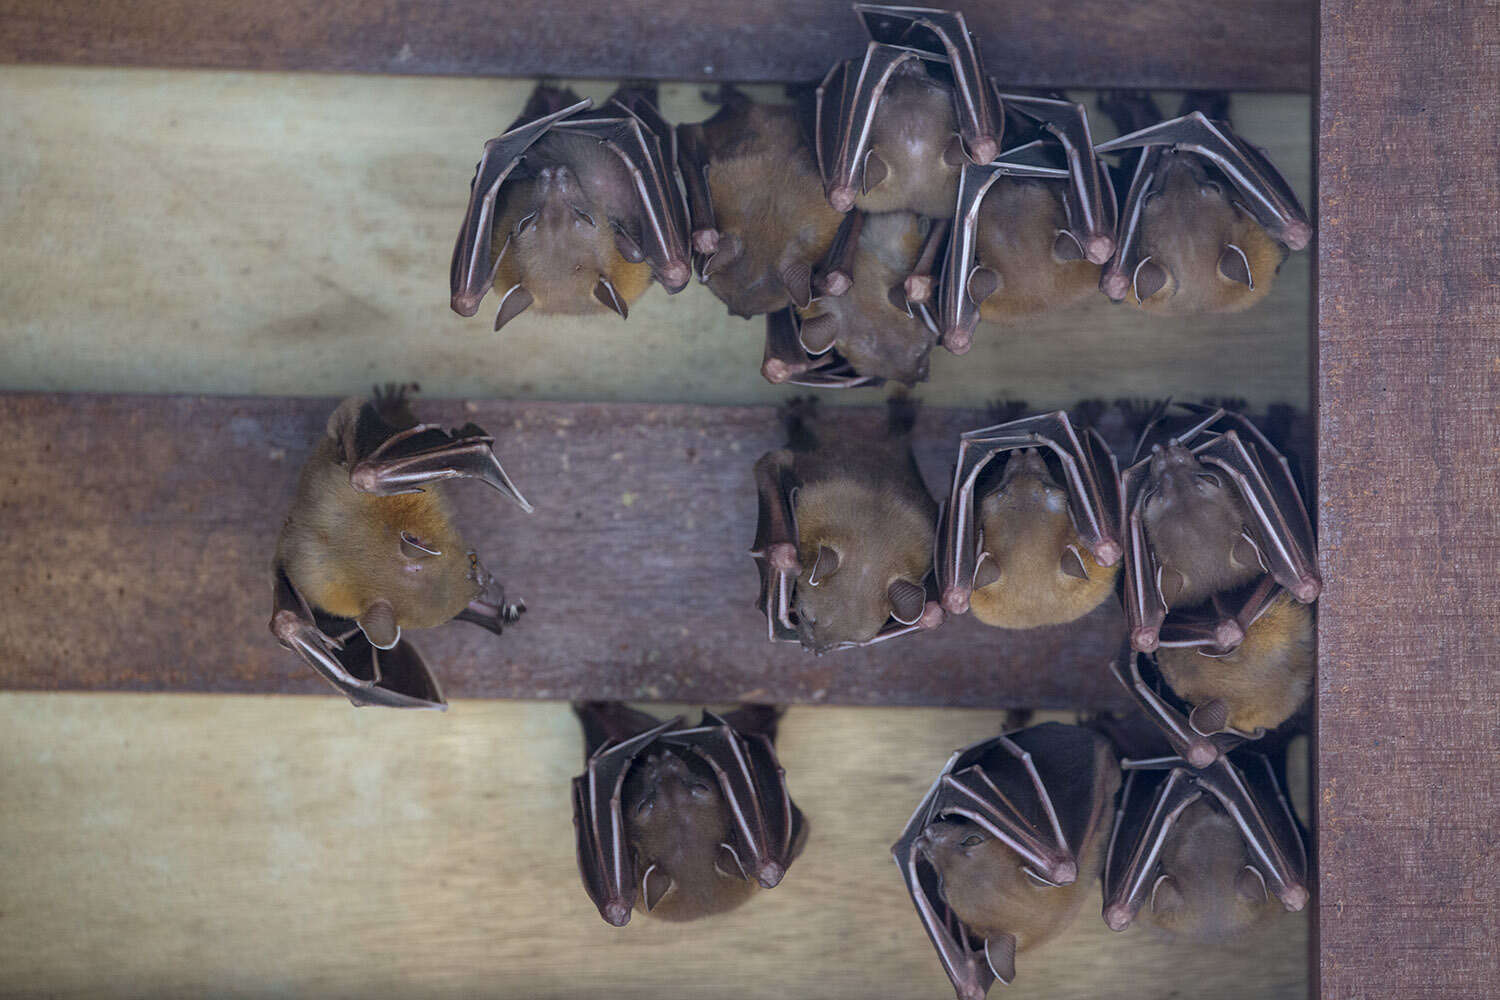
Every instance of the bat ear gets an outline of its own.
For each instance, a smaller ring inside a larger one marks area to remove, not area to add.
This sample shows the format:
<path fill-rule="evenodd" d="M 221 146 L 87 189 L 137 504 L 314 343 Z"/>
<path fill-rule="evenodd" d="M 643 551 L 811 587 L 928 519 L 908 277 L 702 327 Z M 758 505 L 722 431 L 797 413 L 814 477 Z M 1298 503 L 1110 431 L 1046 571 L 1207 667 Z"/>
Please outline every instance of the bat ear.
<path fill-rule="evenodd" d="M 521 285 L 517 284 L 511 287 L 504 295 L 494 323 L 493 330 L 498 331 L 532 305 L 534 301 L 532 294 Z"/>
<path fill-rule="evenodd" d="M 1074 235 L 1065 229 L 1058 231 L 1052 250 L 1054 259 L 1061 262 L 1066 262 L 1086 259 L 1082 246 Z"/>
<path fill-rule="evenodd" d="M 658 865 L 652 864 L 643 875 L 642 883 L 645 905 L 648 912 L 653 911 L 673 886 L 673 880 L 660 869 Z"/>
<path fill-rule="evenodd" d="M 1158 573 L 1158 589 L 1165 605 L 1170 609 L 1176 602 L 1186 584 L 1186 580 L 1181 573 L 1163 566 Z"/>
<path fill-rule="evenodd" d="M 811 268 L 806 262 L 794 261 L 782 265 L 778 273 L 780 279 L 788 295 L 798 308 L 804 308 L 811 302 Z"/>
<path fill-rule="evenodd" d="M 1132 282 L 1138 302 L 1143 302 L 1159 292 L 1167 283 L 1168 273 L 1164 267 L 1158 264 L 1148 256 L 1138 264 Z"/>
<path fill-rule="evenodd" d="M 926 593 L 924 588 L 920 585 L 904 579 L 897 579 L 888 586 L 888 594 L 892 607 L 892 616 L 902 625 L 909 625 L 917 621 L 924 611 Z"/>
<path fill-rule="evenodd" d="M 955 134 L 945 148 L 942 155 L 942 159 L 945 165 L 955 168 L 961 168 L 969 159 L 960 136 Z"/>
<path fill-rule="evenodd" d="M 799 342 L 805 351 L 814 357 L 822 355 L 833 347 L 837 337 L 838 321 L 832 314 L 822 313 L 803 322 L 798 333 Z"/>
<path fill-rule="evenodd" d="M 863 170 L 861 184 L 862 193 L 866 194 L 885 180 L 890 174 L 889 168 L 885 161 L 872 149 L 867 153 Z"/>
<path fill-rule="evenodd" d="M 973 579 L 973 588 L 977 590 L 999 581 L 1001 577 L 1001 573 L 997 563 L 987 550 L 980 553 Z"/>
<path fill-rule="evenodd" d="M 358 626 L 372 645 L 378 649 L 387 650 L 394 648 L 399 640 L 401 631 L 396 619 L 394 607 L 385 599 L 378 599 L 361 615 L 356 619 Z"/>
<path fill-rule="evenodd" d="M 1243 250 L 1233 243 L 1228 243 L 1218 259 L 1218 271 L 1224 277 L 1244 285 L 1250 289 L 1254 288 L 1253 278 L 1247 258 Z"/>
<path fill-rule="evenodd" d="M 984 948 L 986 961 L 996 979 L 1008 987 L 1015 978 L 1015 957 L 1017 941 L 1013 934 L 1003 933 L 986 939 Z"/>
<path fill-rule="evenodd" d="M 1069 545 L 1064 548 L 1060 558 L 1060 569 L 1063 574 L 1082 580 L 1088 580 L 1088 574 L 1077 547 L 1073 545 Z"/>
<path fill-rule="evenodd" d="M 1259 548 L 1250 536 L 1242 531 L 1232 547 L 1231 558 L 1234 562 L 1244 567 L 1258 566 L 1262 572 L 1269 572 Z"/>
<path fill-rule="evenodd" d="M 839 558 L 837 552 L 828 546 L 820 546 L 808 580 L 809 586 L 819 586 L 837 571 L 839 567 Z"/>
<path fill-rule="evenodd" d="M 1184 899 L 1174 879 L 1169 875 L 1163 874 L 1158 878 L 1153 886 L 1151 896 L 1151 905 L 1153 913 L 1165 912 L 1178 909 L 1183 905 Z"/>
<path fill-rule="evenodd" d="M 616 222 L 614 226 L 614 242 L 617 250 L 628 263 L 639 263 L 645 259 L 645 255 L 637 240 L 622 226 Z"/>
<path fill-rule="evenodd" d="M 623 319 L 628 318 L 628 307 L 608 278 L 601 276 L 594 287 L 593 292 L 594 297 L 602 304 L 616 313 Z"/>
<path fill-rule="evenodd" d="M 1229 721 L 1229 708 L 1222 699 L 1215 698 L 1193 708 L 1189 716 L 1189 724 L 1199 735 L 1207 735 L 1219 732 L 1227 726 Z"/>
<path fill-rule="evenodd" d="M 967 293 L 974 304 L 978 305 L 997 292 L 1001 286 L 1002 282 L 999 274 L 988 267 L 978 266 L 971 271 L 966 284 Z"/>
<path fill-rule="evenodd" d="M 1264 902 L 1269 898 L 1264 877 L 1256 867 L 1246 864 L 1236 877 L 1236 890 L 1238 894 L 1254 903 Z"/>
<path fill-rule="evenodd" d="M 406 531 L 401 531 L 400 536 L 400 546 L 403 556 L 408 560 L 417 561 L 442 555 L 441 550 L 430 547 L 417 537 Z"/>
<path fill-rule="evenodd" d="M 737 853 L 729 843 L 721 843 L 715 862 L 715 869 L 725 876 L 747 881 L 749 877 L 745 871 Z"/>

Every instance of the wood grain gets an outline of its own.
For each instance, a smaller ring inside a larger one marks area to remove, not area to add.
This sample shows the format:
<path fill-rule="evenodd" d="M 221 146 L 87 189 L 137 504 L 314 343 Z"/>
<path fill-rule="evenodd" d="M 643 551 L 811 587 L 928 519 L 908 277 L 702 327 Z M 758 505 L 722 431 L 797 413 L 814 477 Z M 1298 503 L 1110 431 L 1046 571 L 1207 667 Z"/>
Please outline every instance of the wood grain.
<path fill-rule="evenodd" d="M 1494 234 L 1500 211 L 1500 164 L 1493 152 L 1500 124 L 1500 7 L 1491 3 L 1386 5 L 1358 0 L 1328 0 L 1322 6 L 1322 87 L 1320 101 L 1319 393 L 1322 551 L 1326 590 L 1320 603 L 1319 800 L 1321 985 L 1323 998 L 1490 998 L 1500 995 L 1500 727 L 1500 496 L 1496 473 L 1500 447 L 1500 261 Z"/>
<path fill-rule="evenodd" d="M 473 419 L 497 436 L 497 454 L 538 511 L 530 518 L 480 485 L 462 484 L 453 490 L 465 536 L 529 612 L 501 638 L 459 622 L 414 636 L 450 697 L 595 698 L 1091 708 L 1123 704 L 1123 695 L 1105 668 L 1124 632 L 1119 607 L 1107 604 L 1078 623 L 1017 633 L 988 628 L 967 617 L 905 640 L 819 657 L 764 639 L 764 621 L 753 608 L 759 579 L 748 554 L 757 515 L 751 467 L 761 453 L 782 443 L 774 408 L 612 404 L 496 403 L 461 405 L 418 400 L 422 418 L 455 426 Z M 0 394 L 0 522 L 6 525 L 0 560 L 8 572 L 0 605 L 0 688 L 329 693 L 329 689 L 269 635 L 270 559 L 302 460 L 324 427 L 334 399 Z M 983 412 L 930 409 L 919 419 L 916 448 L 930 486 L 945 481 L 959 431 L 984 424 Z M 827 426 L 884 431 L 884 408 L 845 407 L 826 414 Z"/>
<path fill-rule="evenodd" d="M 249 6 L 228 0 L 152 0 L 136 4 L 98 4 L 77 0 L 5 0 L 0 3 L 0 61 L 421 74 L 612 77 L 693 80 L 784 81 L 820 79 L 832 61 L 861 53 L 867 39 L 845 1 L 772 0 L 758 4 L 705 0 L 688 8 L 659 0 L 560 0 L 547 6 L 545 17 L 525 4 L 451 0 L 439 6 L 408 0 L 368 0 L 331 4 L 308 0 L 271 0 Z M 1016 85 L 1309 90 L 1312 82 L 1314 5 L 1306 0 L 1173 0 L 1125 8 L 1113 0 L 1066 0 L 1023 6 L 959 1 L 950 5 L 965 11 L 997 79 Z"/>

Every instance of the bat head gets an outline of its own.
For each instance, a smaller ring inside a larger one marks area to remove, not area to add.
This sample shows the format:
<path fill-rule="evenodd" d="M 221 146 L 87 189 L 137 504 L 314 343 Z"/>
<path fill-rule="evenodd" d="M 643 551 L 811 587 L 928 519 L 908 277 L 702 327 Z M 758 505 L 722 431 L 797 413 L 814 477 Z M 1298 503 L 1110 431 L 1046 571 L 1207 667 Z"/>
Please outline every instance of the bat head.
<path fill-rule="evenodd" d="M 1173 441 L 1153 447 L 1149 461 L 1149 482 L 1143 517 L 1148 542 L 1162 568 L 1158 582 L 1167 607 L 1185 607 L 1200 603 L 1213 594 L 1238 587 L 1264 572 L 1257 549 L 1246 530 L 1247 517 L 1240 495 L 1223 471 L 1205 466 L 1183 444 Z"/>
<path fill-rule="evenodd" d="M 394 606 L 398 623 L 405 627 L 434 627 L 450 620 L 485 590 L 491 578 L 475 552 L 467 547 L 445 511 L 435 511 L 430 492 L 372 499 L 384 508 L 380 536 L 371 540 L 370 592 Z"/>
<path fill-rule="evenodd" d="M 1149 918 L 1153 924 L 1172 935 L 1205 942 L 1230 940 L 1284 910 L 1249 854 L 1242 836 L 1231 819 L 1204 798 L 1191 804 L 1178 819 L 1162 851 L 1159 872 L 1148 899 Z"/>
<path fill-rule="evenodd" d="M 1190 153 L 1164 152 L 1163 180 L 1156 191 L 1147 197 L 1142 213 L 1141 230 L 1142 256 L 1134 271 L 1129 299 L 1149 311 L 1175 315 L 1240 311 L 1255 304 L 1266 296 L 1287 250 L 1236 204 L 1230 186 L 1209 176 Z"/>
<path fill-rule="evenodd" d="M 862 543 L 842 542 L 829 537 L 813 549 L 811 558 L 802 560 L 805 568 L 798 578 L 795 595 L 798 630 L 803 647 L 815 652 L 827 652 L 845 643 L 869 642 L 893 617 L 905 625 L 918 620 L 924 612 L 926 592 L 920 580 L 891 575 L 892 566 L 886 547 L 870 539 Z"/>
<path fill-rule="evenodd" d="M 890 78 L 874 111 L 868 154 L 856 178 L 860 189 L 852 204 L 865 212 L 911 211 L 934 219 L 951 216 L 956 199 L 960 170 L 967 157 L 960 140 L 951 87 L 929 76 L 917 60 L 904 64 Z"/>

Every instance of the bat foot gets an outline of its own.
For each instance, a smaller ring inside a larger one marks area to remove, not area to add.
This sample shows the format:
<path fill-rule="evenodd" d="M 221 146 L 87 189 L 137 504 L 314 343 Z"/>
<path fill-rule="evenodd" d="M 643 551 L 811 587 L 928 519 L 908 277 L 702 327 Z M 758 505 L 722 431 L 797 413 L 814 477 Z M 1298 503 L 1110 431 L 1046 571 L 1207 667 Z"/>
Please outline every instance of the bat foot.
<path fill-rule="evenodd" d="M 854 206 L 856 195 L 854 188 L 849 186 L 841 185 L 831 189 L 828 193 L 829 204 L 838 212 L 845 213 L 851 210 Z"/>
<path fill-rule="evenodd" d="M 933 276 L 929 274 L 911 274 L 904 280 L 904 290 L 908 302 L 912 304 L 922 304 L 931 300 L 935 282 Z"/>
<path fill-rule="evenodd" d="M 1299 912 L 1306 906 L 1310 897 L 1308 890 L 1300 884 L 1290 884 L 1281 890 L 1277 895 L 1288 912 Z"/>
<path fill-rule="evenodd" d="M 1130 639 L 1132 648 L 1138 652 L 1149 653 L 1155 652 L 1159 645 L 1159 630 L 1149 626 L 1139 626 L 1131 631 Z"/>
<path fill-rule="evenodd" d="M 955 616 L 964 614 L 970 609 L 970 592 L 965 588 L 954 586 L 944 590 L 942 594 L 942 609 Z"/>
<path fill-rule="evenodd" d="M 716 252 L 719 246 L 719 232 L 715 229 L 703 229 L 692 232 L 692 244 L 696 252 L 706 255 L 710 255 Z"/>
<path fill-rule="evenodd" d="M 629 904 L 621 900 L 612 900 L 603 907 L 601 914 L 607 922 L 616 927 L 623 927 L 629 923 L 631 916 L 631 908 Z"/>
<path fill-rule="evenodd" d="M 972 347 L 973 337 L 972 331 L 954 329 L 945 333 L 942 338 L 942 346 L 955 355 L 965 355 Z"/>
<path fill-rule="evenodd" d="M 767 547 L 767 558 L 772 568 L 777 571 L 800 574 L 801 568 L 796 546 L 792 543 L 786 542 L 774 543 Z"/>
<path fill-rule="evenodd" d="M 927 630 L 937 628 L 945 621 L 946 615 L 943 607 L 938 602 L 928 601 L 924 606 L 923 610 L 916 623 L 920 629 Z"/>
<path fill-rule="evenodd" d="M 1130 277 L 1121 271 L 1108 271 L 1102 277 L 1100 283 L 1100 290 L 1110 299 L 1115 302 L 1120 302 L 1124 300 L 1129 292 L 1131 284 Z"/>
<path fill-rule="evenodd" d="M 1099 265 L 1107 263 L 1113 255 L 1115 247 L 1114 240 L 1110 235 L 1097 234 L 1086 239 L 1083 243 L 1083 249 L 1086 257 L 1089 262 Z"/>
<path fill-rule="evenodd" d="M 1310 242 L 1314 232 L 1313 228 L 1309 223 L 1298 220 L 1294 220 L 1286 224 L 1282 229 L 1281 236 L 1282 241 L 1293 251 L 1299 251 L 1305 248 Z"/>
<path fill-rule="evenodd" d="M 1119 932 L 1125 930 L 1133 920 L 1133 914 L 1129 906 L 1124 903 L 1114 903 L 1104 907 L 1103 918 L 1107 926 L 1113 931 Z"/>

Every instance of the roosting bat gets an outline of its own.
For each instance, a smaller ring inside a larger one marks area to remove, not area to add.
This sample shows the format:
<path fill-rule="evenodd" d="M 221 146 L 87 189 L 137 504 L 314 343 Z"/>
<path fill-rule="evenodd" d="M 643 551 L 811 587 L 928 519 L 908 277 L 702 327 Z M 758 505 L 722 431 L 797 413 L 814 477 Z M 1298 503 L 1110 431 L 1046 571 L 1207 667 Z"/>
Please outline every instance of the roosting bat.
<path fill-rule="evenodd" d="M 769 381 L 813 385 L 877 384 L 889 378 L 909 385 L 927 379 L 929 354 L 936 341 L 936 331 L 925 305 L 909 305 L 902 285 L 921 251 L 932 221 L 906 211 L 867 215 L 856 212 L 848 216 L 830 257 L 834 273 L 849 277 L 839 294 L 825 293 L 791 316 L 768 317 L 766 357 L 761 370 Z"/>
<path fill-rule="evenodd" d="M 494 580 L 457 531 L 441 482 L 453 478 L 475 478 L 495 488 L 529 512 L 532 508 L 509 479 L 493 451 L 493 438 L 472 422 L 453 432 L 415 420 L 402 386 L 388 386 L 368 400 L 346 399 L 329 418 L 327 429 L 304 466 L 293 505 L 282 528 L 274 564 L 275 610 L 269 626 L 273 634 L 354 703 L 406 708 L 445 708 L 438 684 L 416 649 L 401 636 L 404 629 L 433 627 L 458 617 L 499 634 L 525 610 L 523 602 L 506 603 L 502 586 Z"/>
<path fill-rule="evenodd" d="M 705 123 L 677 126 L 678 155 L 688 200 L 693 248 L 702 280 L 735 316 L 749 317 L 791 306 L 806 306 L 815 293 L 814 280 L 843 220 L 827 203 L 812 152 L 793 106 L 756 104 L 735 88 L 724 86 L 718 94 L 723 107 Z"/>
<path fill-rule="evenodd" d="M 705 711 L 698 727 L 687 727 L 679 717 L 664 722 L 617 702 L 586 702 L 573 705 L 585 731 L 585 772 L 572 785 L 579 868 L 586 890 L 606 922 L 624 927 L 636 906 L 657 917 L 678 922 L 728 911 L 744 903 L 757 887 L 774 888 L 803 847 L 808 827 L 791 799 L 773 745 L 780 710 L 765 706 L 747 706 L 721 716 Z"/>
<path fill-rule="evenodd" d="M 1104 95 L 1100 105 L 1126 134 L 1094 147 L 1100 154 L 1140 148 L 1120 215 L 1115 252 L 1100 278 L 1100 287 L 1113 301 L 1127 300 L 1145 309 L 1169 315 L 1240 311 L 1265 297 L 1288 250 L 1300 250 L 1309 243 L 1314 231 L 1290 186 L 1263 154 L 1240 138 L 1227 126 L 1227 97 L 1189 94 L 1178 118 L 1163 122 L 1148 94 L 1127 92 Z"/>
<path fill-rule="evenodd" d="M 1299 911 L 1307 902 L 1305 851 L 1300 832 L 1267 757 L 1241 749 L 1199 770 L 1177 757 L 1123 761 L 1126 777 L 1106 861 L 1104 920 L 1113 931 L 1125 930 L 1149 899 L 1151 923 L 1173 935 L 1204 942 L 1230 939 L 1282 910 Z"/>
<path fill-rule="evenodd" d="M 611 310 L 623 318 L 654 277 L 670 292 L 680 291 L 690 279 L 686 206 L 677 182 L 674 132 L 653 106 L 653 92 L 622 88 L 598 111 L 569 91 L 539 85 L 518 121 L 505 133 L 487 143 L 472 183 L 468 209 L 454 249 L 450 278 L 453 310 L 472 317 L 490 286 L 502 296 L 494 328 L 499 329 L 533 304 L 544 313 L 588 314 Z"/>
<path fill-rule="evenodd" d="M 1008 985 L 1015 976 L 1015 955 L 1055 937 L 1073 923 L 1102 868 L 1111 825 L 1111 806 L 1121 775 L 1108 741 L 1088 729 L 1048 722 L 976 744 L 954 755 L 917 809 L 892 850 L 915 907 L 960 1000 L 981 1000 L 996 979 Z"/>
<path fill-rule="evenodd" d="M 912 211 L 940 220 L 953 219 L 964 168 L 991 164 L 1000 154 L 1006 107 L 1042 122 L 1049 143 L 1060 147 L 1069 181 L 1066 200 L 1067 232 L 1089 260 L 1103 264 L 1113 249 L 1113 201 L 1107 178 L 1095 157 L 1083 108 L 1060 100 L 998 93 L 960 13 L 941 10 L 857 3 L 855 7 L 872 39 L 863 59 L 836 64 L 819 87 L 815 131 L 817 152 L 829 202 L 840 211 Z M 912 302 L 924 302 L 931 293 L 932 275 L 918 270 L 909 279 L 905 289 Z M 947 226 L 934 228 L 929 238 L 936 247 Z"/>
<path fill-rule="evenodd" d="M 882 439 L 817 435 L 809 425 L 814 400 L 797 400 L 782 412 L 788 433 L 788 447 L 763 455 L 754 468 L 760 509 L 753 553 L 762 578 L 761 609 L 766 615 L 770 639 L 798 642 L 815 653 L 881 641 L 941 624 L 944 613 L 928 590 L 937 508 L 920 475 L 907 440 L 915 420 L 915 404 L 901 396 L 888 400 L 887 435 Z"/>
<path fill-rule="evenodd" d="M 949 497 L 940 522 L 937 572 L 943 609 L 956 615 L 970 609 L 985 624 L 1018 629 L 1074 621 L 1108 599 L 1113 591 L 1120 558 L 1118 473 L 1114 457 L 1095 431 L 1078 432 L 1062 410 L 963 433 Z"/>

